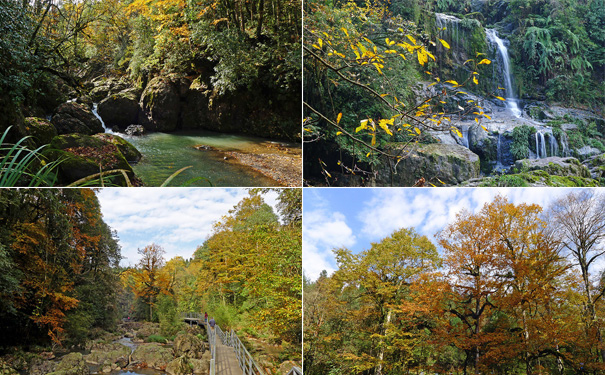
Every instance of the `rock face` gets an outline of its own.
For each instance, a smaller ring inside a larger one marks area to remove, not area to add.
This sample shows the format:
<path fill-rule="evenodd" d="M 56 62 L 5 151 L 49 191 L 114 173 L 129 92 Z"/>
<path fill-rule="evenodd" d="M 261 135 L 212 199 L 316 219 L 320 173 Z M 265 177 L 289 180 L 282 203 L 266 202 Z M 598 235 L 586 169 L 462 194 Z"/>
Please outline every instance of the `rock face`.
<path fill-rule="evenodd" d="M 140 101 L 140 122 L 146 129 L 154 131 L 173 131 L 177 129 L 180 111 L 180 100 L 179 91 L 175 84 L 163 77 L 155 77 L 149 82 L 142 95 Z"/>
<path fill-rule="evenodd" d="M 93 81 L 94 88 L 90 91 L 89 96 L 93 102 L 99 102 L 108 96 L 119 92 L 128 88 L 129 84 L 124 80 L 119 79 L 115 78 L 103 79 L 105 78 L 100 78 Z"/>
<path fill-rule="evenodd" d="M 140 344 L 131 356 L 133 362 L 137 362 L 146 365 L 147 367 L 159 370 L 164 370 L 169 363 L 173 360 L 172 350 L 157 343 Z"/>
<path fill-rule="evenodd" d="M 83 178 L 97 173 L 101 170 L 106 171 L 116 169 L 125 169 L 131 179 L 135 176 L 131 167 L 116 145 L 94 137 L 80 134 L 68 134 L 58 136 L 53 139 L 50 145 L 49 158 L 53 160 L 61 159 L 63 161 L 58 165 L 59 173 L 58 177 L 61 184 L 68 184 Z M 125 185 L 126 182 L 121 175 L 111 179 L 111 182 L 120 185 Z"/>
<path fill-rule="evenodd" d="M 104 132 L 102 124 L 94 115 L 90 109 L 80 104 L 72 102 L 62 104 L 57 108 L 56 112 L 51 121 L 59 134 L 64 134 L 77 133 L 91 135 Z"/>
<path fill-rule="evenodd" d="M 57 366 L 54 372 L 53 372 L 48 375 L 87 375 L 90 373 L 81 353 L 73 352 L 75 353 L 70 353 L 64 356 L 61 361 Z"/>
<path fill-rule="evenodd" d="M 556 157 L 547 157 L 549 158 L 537 159 L 525 159 L 516 161 L 515 166 L 518 170 L 527 170 L 531 171 L 538 170 L 542 170 L 546 172 L 550 175 L 563 176 L 574 176 L 586 178 L 590 178 L 591 176 L 589 169 L 580 163 L 577 159 L 570 157 L 566 158 Z"/>
<path fill-rule="evenodd" d="M 189 358 L 202 358 L 204 351 L 204 343 L 197 337 L 193 335 L 188 333 L 184 333 L 177 336 L 174 342 L 174 348 L 175 356 L 185 356 Z"/>
<path fill-rule="evenodd" d="M 391 170 L 389 166 L 384 164 L 377 168 L 379 171 L 376 178 L 376 184 L 380 186 L 388 186 L 392 184 L 395 186 L 412 186 L 417 181 L 422 178 L 437 185 L 438 183 L 437 178 L 447 185 L 456 185 L 467 180 L 479 177 L 480 173 L 480 166 L 479 157 L 468 149 L 462 146 L 457 145 L 435 144 L 427 144 L 425 145 L 419 145 L 417 149 L 411 152 L 406 158 L 401 160 L 395 169 L 395 173 L 391 175 Z"/>
<path fill-rule="evenodd" d="M 37 148 L 43 145 L 49 144 L 54 137 L 57 136 L 57 131 L 53 125 L 48 121 L 44 119 L 33 117 L 27 117 L 23 124 L 19 129 L 20 137 L 30 136 L 29 145 L 33 148 Z"/>
<path fill-rule="evenodd" d="M 98 112 L 108 128 L 114 127 L 115 126 L 121 129 L 125 129 L 129 125 L 138 123 L 139 105 L 139 97 L 141 93 L 139 89 L 135 88 L 129 88 L 114 94 L 110 95 L 101 101 L 98 106 Z"/>

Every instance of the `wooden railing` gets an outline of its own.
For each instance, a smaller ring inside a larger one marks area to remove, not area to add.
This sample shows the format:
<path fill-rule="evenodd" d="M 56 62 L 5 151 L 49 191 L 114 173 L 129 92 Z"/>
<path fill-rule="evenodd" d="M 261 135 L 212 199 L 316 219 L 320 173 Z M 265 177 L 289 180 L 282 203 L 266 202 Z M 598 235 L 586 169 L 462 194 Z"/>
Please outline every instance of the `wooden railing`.
<path fill-rule="evenodd" d="M 205 326 L 211 353 L 210 368 L 210 375 L 216 375 L 216 337 L 218 337 L 223 345 L 233 347 L 240 367 L 243 371 L 243 375 L 266 375 L 256 363 L 235 332 L 231 329 L 228 334 L 222 330 L 218 324 L 215 323 L 214 330 L 211 329 L 209 323 L 204 321 L 204 316 L 200 313 L 191 312 L 189 313 L 181 313 L 181 319 L 195 319 L 203 321 Z M 302 375 L 302 370 L 297 367 L 293 367 L 287 375 Z"/>

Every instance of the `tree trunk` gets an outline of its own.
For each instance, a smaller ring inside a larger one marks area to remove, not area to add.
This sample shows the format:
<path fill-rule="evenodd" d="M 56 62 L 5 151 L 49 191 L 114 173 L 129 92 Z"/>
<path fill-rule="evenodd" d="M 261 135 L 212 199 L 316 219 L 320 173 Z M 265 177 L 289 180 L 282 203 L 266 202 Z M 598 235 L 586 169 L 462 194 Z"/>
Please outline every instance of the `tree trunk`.
<path fill-rule="evenodd" d="M 257 41 L 259 41 L 261 36 L 263 19 L 264 17 L 264 0 L 260 0 L 259 2 L 258 11 L 258 22 L 256 32 L 256 37 Z"/>
<path fill-rule="evenodd" d="M 382 369 L 383 365 L 382 365 L 384 358 L 384 353 L 383 340 L 381 337 L 380 341 L 378 357 L 378 364 L 376 368 L 375 369 L 375 375 L 382 375 Z M 384 336 L 386 333 L 386 328 L 387 326 L 390 322 L 392 314 L 392 312 L 389 308 L 386 319 L 385 323 L 383 325 L 381 332 L 381 336 Z"/>

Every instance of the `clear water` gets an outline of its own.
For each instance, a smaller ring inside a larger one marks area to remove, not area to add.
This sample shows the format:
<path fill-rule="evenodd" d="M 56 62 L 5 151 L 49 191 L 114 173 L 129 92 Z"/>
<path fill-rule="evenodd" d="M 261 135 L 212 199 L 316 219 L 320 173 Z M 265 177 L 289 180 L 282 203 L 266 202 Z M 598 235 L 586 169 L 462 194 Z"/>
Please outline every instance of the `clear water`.
<path fill-rule="evenodd" d="M 120 134 L 137 148 L 143 156 L 140 162 L 132 166 L 135 174 L 141 178 L 146 186 L 159 186 L 172 174 L 183 167 L 193 166 L 180 174 L 170 182 L 169 186 L 181 186 L 192 179 L 203 177 L 210 180 L 213 186 L 231 187 L 272 186 L 278 185 L 275 181 L 247 167 L 225 161 L 220 153 L 214 151 L 200 150 L 193 147 L 199 145 L 206 145 L 222 150 L 249 151 L 267 140 L 237 135 L 199 131 L 189 131 L 172 133 L 153 133 L 142 136 L 129 136 Z M 200 180 L 187 186 L 210 186 L 206 180 Z"/>

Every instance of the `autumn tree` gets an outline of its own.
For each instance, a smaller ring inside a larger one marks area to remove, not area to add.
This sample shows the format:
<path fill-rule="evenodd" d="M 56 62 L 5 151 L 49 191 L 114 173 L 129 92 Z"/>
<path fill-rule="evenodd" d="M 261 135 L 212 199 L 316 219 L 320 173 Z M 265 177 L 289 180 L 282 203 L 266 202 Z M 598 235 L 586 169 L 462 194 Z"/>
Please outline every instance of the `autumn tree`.
<path fill-rule="evenodd" d="M 563 244 L 571 255 L 576 266 L 580 269 L 582 281 L 586 320 L 586 330 L 596 337 L 599 343 L 599 352 L 602 362 L 605 362 L 605 348 L 603 344 L 601 319 L 597 312 L 596 306 L 605 294 L 605 285 L 599 280 L 590 279 L 597 273 L 596 264 L 605 253 L 605 195 L 597 193 L 591 190 L 584 190 L 580 192 L 571 193 L 561 198 L 552 205 L 550 212 L 554 220 L 553 225 L 563 236 Z"/>
<path fill-rule="evenodd" d="M 119 259 L 119 248 L 109 227 L 102 221 L 98 201 L 93 191 L 84 189 L 52 190 L 3 190 L 0 194 L 0 207 L 1 239 L 0 264 L 12 268 L 4 271 L 1 280 L 8 287 L 0 293 L 2 305 L 8 307 L 0 312 L 2 319 L 6 324 L 0 328 L 3 341 L 16 343 L 20 340 L 45 342 L 51 339 L 56 345 L 69 344 L 80 344 L 90 337 L 91 327 L 110 328 L 115 322 L 115 299 L 117 286 L 111 268 Z"/>
<path fill-rule="evenodd" d="M 134 292 L 136 296 L 143 299 L 147 305 L 149 313 L 148 318 L 152 322 L 154 318 L 153 312 L 157 298 L 160 293 L 166 293 L 170 280 L 167 273 L 162 273 L 161 270 L 165 263 L 164 257 L 165 251 L 162 247 L 154 243 L 138 250 L 138 253 L 141 257 L 135 269 L 127 269 L 121 276 L 123 284 Z"/>
<path fill-rule="evenodd" d="M 279 340 L 292 345 L 291 350 L 299 351 L 295 346 L 301 342 L 301 298 L 302 294 L 301 277 L 301 221 L 292 221 L 285 225 L 281 225 L 272 208 L 264 202 L 261 192 L 254 190 L 215 225 L 212 236 L 196 251 L 192 265 L 198 269 L 197 279 L 199 293 L 208 303 L 210 310 L 226 312 L 222 315 L 223 324 L 235 324 L 238 318 L 233 315 L 247 314 L 256 329 L 270 332 Z"/>
<path fill-rule="evenodd" d="M 409 331 L 405 321 L 398 320 L 395 306 L 407 297 L 410 284 L 422 273 L 434 270 L 438 265 L 440 260 L 435 247 L 427 238 L 416 233 L 414 229 L 400 229 L 378 243 L 373 243 L 371 248 L 359 254 L 354 254 L 346 249 L 337 249 L 335 252 L 339 268 L 334 277 L 343 287 L 348 286 L 358 289 L 362 304 L 356 309 L 349 312 L 358 322 L 366 322 L 367 327 L 358 327 L 373 343 L 374 351 L 361 353 L 344 353 L 351 361 L 351 371 L 358 373 L 364 370 L 372 369 L 375 374 L 380 374 L 398 369 L 403 370 L 418 337 Z"/>
<path fill-rule="evenodd" d="M 561 255 L 559 239 L 540 217 L 542 209 L 536 205 L 515 205 L 500 196 L 476 214 L 464 212 L 457 215 L 456 221 L 439 234 L 439 241 L 444 250 L 445 275 L 447 282 L 443 299 L 444 312 L 457 319 L 443 322 L 445 328 L 440 330 L 446 341 L 451 342 L 467 354 L 467 360 L 473 367 L 476 374 L 493 365 L 517 358 L 523 358 L 526 374 L 532 374 L 536 360 L 550 356 L 560 359 L 565 357 L 561 352 L 562 347 L 570 348 L 570 336 L 561 333 L 562 325 L 559 313 L 560 302 L 566 292 L 565 283 L 569 266 Z"/>

